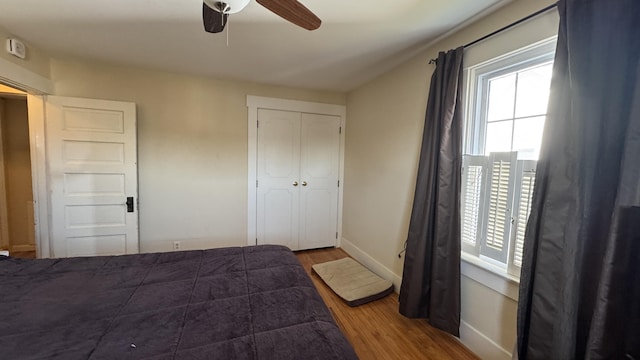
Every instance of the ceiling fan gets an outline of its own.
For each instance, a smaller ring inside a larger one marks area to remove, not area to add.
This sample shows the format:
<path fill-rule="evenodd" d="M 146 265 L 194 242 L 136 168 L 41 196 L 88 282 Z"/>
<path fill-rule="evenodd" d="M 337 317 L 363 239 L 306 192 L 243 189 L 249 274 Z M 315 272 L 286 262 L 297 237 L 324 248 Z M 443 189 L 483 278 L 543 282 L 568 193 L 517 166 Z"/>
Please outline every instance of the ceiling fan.
<path fill-rule="evenodd" d="M 308 30 L 316 30 L 321 24 L 321 20 L 312 12 L 296 0 L 255 0 L 261 5 L 282 18 L 292 23 Z M 227 22 L 229 15 L 240 11 L 247 6 L 250 0 L 226 0 L 222 1 L 216 0 L 203 0 L 203 22 L 205 31 L 212 33 L 217 33 L 222 32 Z"/>

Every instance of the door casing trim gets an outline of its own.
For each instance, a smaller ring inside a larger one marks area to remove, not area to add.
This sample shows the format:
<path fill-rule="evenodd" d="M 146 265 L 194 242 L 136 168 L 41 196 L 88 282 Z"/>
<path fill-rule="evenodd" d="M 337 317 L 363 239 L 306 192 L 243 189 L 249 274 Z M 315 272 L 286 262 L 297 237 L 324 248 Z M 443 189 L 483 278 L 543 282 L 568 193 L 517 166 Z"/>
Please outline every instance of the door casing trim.
<path fill-rule="evenodd" d="M 247 187 L 247 245 L 257 245 L 257 185 L 257 141 L 258 119 L 258 109 L 265 109 L 338 116 L 340 120 L 341 131 L 340 138 L 339 172 L 338 205 L 338 232 L 336 244 L 339 248 L 342 235 L 342 225 L 344 170 L 345 138 L 346 112 L 346 106 L 342 105 L 319 103 L 285 99 L 264 97 L 248 95 L 246 102 L 248 110 L 248 149 L 247 172 L 248 176 Z"/>
<path fill-rule="evenodd" d="M 34 205 L 35 239 L 37 258 L 47 258 L 52 256 L 50 249 L 50 234 L 49 230 L 50 214 L 47 188 L 48 184 L 46 160 L 44 107 L 45 95 L 53 93 L 54 86 L 52 81 L 21 66 L 0 58 L 0 82 L 13 87 L 28 92 L 27 97 L 29 132 L 32 179 L 32 186 Z"/>

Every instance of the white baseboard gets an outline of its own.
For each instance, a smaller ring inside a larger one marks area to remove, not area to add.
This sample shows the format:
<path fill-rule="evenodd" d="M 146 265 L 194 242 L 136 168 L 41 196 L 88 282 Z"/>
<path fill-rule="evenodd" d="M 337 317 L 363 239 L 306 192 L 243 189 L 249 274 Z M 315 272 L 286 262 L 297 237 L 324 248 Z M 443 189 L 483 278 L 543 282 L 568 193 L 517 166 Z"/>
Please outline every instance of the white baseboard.
<path fill-rule="evenodd" d="M 379 262 L 349 241 L 343 237 L 341 241 L 340 247 L 352 257 L 377 275 L 392 282 L 394 286 L 394 291 L 398 294 L 401 284 L 401 277 Z"/>
<path fill-rule="evenodd" d="M 174 241 L 180 241 L 180 247 L 179 251 L 200 250 L 213 248 L 246 246 L 247 245 L 245 240 L 232 239 L 202 238 L 180 238 L 182 239 L 151 241 L 140 241 L 140 252 L 146 253 L 159 252 L 167 252 L 174 251 Z"/>
<path fill-rule="evenodd" d="M 36 249 L 35 244 L 29 244 L 25 245 L 12 245 L 10 249 L 10 252 L 22 252 L 35 251 Z"/>
<path fill-rule="evenodd" d="M 462 343 L 482 359 L 501 360 L 511 360 L 512 357 L 511 352 L 505 349 L 490 339 L 478 330 L 463 320 L 462 319 L 460 326 L 460 339 Z"/>

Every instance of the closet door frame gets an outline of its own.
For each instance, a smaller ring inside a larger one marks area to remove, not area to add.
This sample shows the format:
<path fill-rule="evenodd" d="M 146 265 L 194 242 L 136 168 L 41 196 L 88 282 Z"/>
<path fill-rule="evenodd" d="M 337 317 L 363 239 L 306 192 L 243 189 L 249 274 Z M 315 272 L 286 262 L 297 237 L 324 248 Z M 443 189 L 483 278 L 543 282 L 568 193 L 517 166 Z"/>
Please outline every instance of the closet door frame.
<path fill-rule="evenodd" d="M 340 118 L 340 125 L 341 129 L 340 136 L 339 171 L 338 206 L 338 235 L 335 246 L 340 247 L 342 236 L 342 225 L 344 170 L 345 131 L 346 117 L 346 106 L 284 99 L 263 97 L 248 95 L 246 104 L 248 109 L 248 159 L 247 166 L 248 172 L 247 191 L 247 245 L 257 245 L 257 185 L 257 147 L 258 109 L 266 109 L 336 116 Z"/>

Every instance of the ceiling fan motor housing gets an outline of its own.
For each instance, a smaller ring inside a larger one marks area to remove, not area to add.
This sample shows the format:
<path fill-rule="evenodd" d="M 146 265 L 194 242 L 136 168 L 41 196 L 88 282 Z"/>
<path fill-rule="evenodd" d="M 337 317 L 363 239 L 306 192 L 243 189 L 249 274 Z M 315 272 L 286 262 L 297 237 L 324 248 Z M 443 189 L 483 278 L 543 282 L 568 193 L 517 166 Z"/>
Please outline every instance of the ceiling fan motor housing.
<path fill-rule="evenodd" d="M 205 4 L 211 8 L 219 12 L 226 14 L 233 14 L 239 12 L 247 6 L 250 0 L 227 0 L 223 1 L 213 0 L 204 0 Z"/>
<path fill-rule="evenodd" d="M 288 21 L 307 30 L 314 30 L 319 28 L 322 22 L 316 15 L 297 0 L 256 0 L 256 2 L 275 14 Z M 206 32 L 213 33 L 218 33 L 223 31 L 227 22 L 227 18 L 232 14 L 239 12 L 247 6 L 250 0 L 203 0 L 203 24 Z"/>

